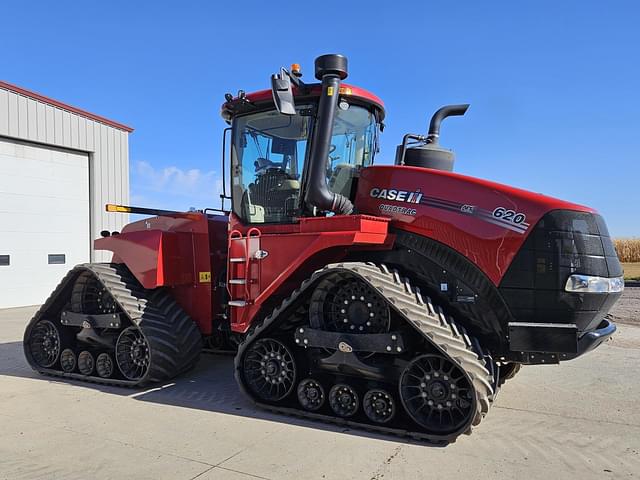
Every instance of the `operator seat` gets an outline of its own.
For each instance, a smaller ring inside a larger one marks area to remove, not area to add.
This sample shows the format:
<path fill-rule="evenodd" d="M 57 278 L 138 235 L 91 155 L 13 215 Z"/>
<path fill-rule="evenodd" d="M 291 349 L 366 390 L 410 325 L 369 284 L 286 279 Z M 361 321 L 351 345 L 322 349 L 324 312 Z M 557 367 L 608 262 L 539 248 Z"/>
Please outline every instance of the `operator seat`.
<path fill-rule="evenodd" d="M 291 215 L 290 210 L 295 206 L 300 186 L 299 181 L 293 176 L 289 174 L 282 168 L 282 164 L 273 162 L 264 158 L 258 158 L 254 163 L 256 170 L 256 178 L 255 182 L 249 185 L 250 196 L 251 200 L 254 205 L 260 205 L 264 207 L 266 222 L 277 222 Z"/>

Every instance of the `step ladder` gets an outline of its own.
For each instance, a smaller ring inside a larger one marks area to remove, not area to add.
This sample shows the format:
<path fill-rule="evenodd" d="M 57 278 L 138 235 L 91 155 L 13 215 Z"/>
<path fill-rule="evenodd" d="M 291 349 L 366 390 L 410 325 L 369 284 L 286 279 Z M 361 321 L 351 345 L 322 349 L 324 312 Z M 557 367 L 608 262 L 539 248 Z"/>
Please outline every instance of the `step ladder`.
<path fill-rule="evenodd" d="M 261 233 L 258 228 L 253 227 L 248 230 L 245 237 L 239 230 L 234 230 L 229 234 L 227 280 L 227 287 L 229 298 L 228 304 L 231 308 L 231 323 L 242 322 L 246 313 L 246 306 L 251 305 L 259 292 L 260 266 L 255 257 L 256 252 L 260 250 L 260 239 Z"/>

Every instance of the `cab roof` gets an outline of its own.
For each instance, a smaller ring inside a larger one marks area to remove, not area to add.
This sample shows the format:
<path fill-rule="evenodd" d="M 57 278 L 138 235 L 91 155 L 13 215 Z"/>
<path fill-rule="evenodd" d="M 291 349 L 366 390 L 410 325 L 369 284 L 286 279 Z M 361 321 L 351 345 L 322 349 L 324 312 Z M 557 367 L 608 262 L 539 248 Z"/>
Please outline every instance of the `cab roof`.
<path fill-rule="evenodd" d="M 267 104 L 273 104 L 272 90 L 268 89 L 248 93 L 242 98 L 236 96 L 230 101 L 223 103 L 221 110 L 221 115 L 226 121 L 230 121 L 235 115 L 250 111 L 254 108 L 259 108 Z M 353 99 L 362 103 L 373 106 L 378 112 L 380 121 L 384 119 L 385 114 L 384 103 L 378 96 L 366 90 L 359 87 L 343 83 L 340 87 L 339 93 L 342 98 Z M 294 86 L 293 88 L 294 98 L 299 98 L 318 97 L 323 89 L 320 83 L 308 84 L 309 90 L 304 93 Z"/>

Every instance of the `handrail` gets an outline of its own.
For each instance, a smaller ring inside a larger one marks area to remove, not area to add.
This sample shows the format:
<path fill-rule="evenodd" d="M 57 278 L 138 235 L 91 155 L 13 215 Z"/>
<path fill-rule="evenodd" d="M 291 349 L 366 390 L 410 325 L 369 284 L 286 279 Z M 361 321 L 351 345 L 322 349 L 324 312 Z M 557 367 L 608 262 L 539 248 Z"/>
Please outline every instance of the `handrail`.
<path fill-rule="evenodd" d="M 247 232 L 245 243 L 245 249 L 246 255 L 245 262 L 246 260 L 245 269 L 245 300 L 248 302 L 250 299 L 250 292 L 249 288 L 250 280 L 250 268 L 251 256 L 249 255 L 250 241 L 252 237 L 257 238 L 261 237 L 261 232 L 259 228 L 255 227 L 251 227 Z M 255 233 L 257 235 L 251 235 Z"/>
<path fill-rule="evenodd" d="M 227 272 L 227 283 L 226 288 L 230 299 L 232 299 L 231 284 L 230 282 L 232 273 L 232 264 L 230 260 L 231 258 L 231 244 L 232 240 L 237 239 L 242 239 L 242 233 L 238 230 L 232 230 L 229 235 L 227 255 L 227 261 L 228 265 Z"/>

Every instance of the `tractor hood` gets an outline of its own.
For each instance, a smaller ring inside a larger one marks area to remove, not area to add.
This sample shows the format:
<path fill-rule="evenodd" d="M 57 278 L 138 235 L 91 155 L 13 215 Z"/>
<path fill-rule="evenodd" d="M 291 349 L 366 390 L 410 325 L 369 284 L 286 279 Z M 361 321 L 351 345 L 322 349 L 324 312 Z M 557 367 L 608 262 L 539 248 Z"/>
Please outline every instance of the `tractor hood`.
<path fill-rule="evenodd" d="M 359 213 L 390 217 L 395 228 L 410 231 L 436 240 L 454 249 L 468 258 L 485 272 L 496 285 L 500 282 L 511 262 L 529 234 L 544 215 L 553 210 L 566 210 L 596 214 L 593 209 L 497 183 L 449 172 L 409 166 L 373 166 L 363 170 L 359 182 L 355 205 Z"/>

